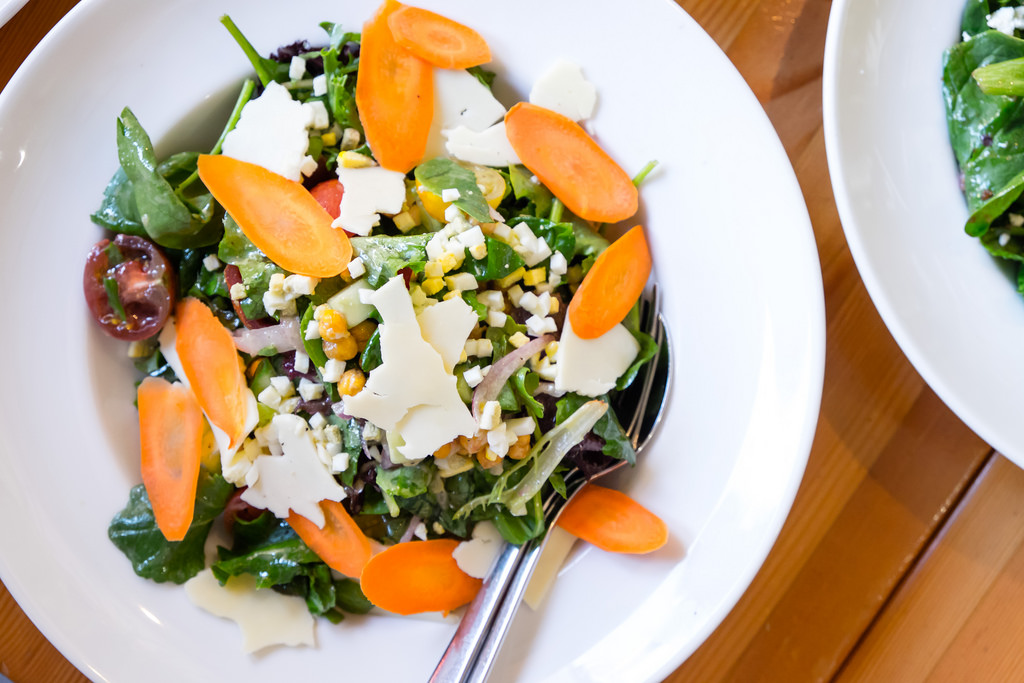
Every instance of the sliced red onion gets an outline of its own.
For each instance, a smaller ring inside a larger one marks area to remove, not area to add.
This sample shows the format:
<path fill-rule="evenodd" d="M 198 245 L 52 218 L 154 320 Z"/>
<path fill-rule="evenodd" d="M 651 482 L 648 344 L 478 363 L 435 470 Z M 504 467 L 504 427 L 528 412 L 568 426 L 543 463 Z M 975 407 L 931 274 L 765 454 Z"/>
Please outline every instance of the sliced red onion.
<path fill-rule="evenodd" d="M 528 342 L 519 348 L 512 351 L 493 364 L 481 383 L 475 388 L 472 400 L 472 415 L 479 421 L 483 405 L 488 401 L 496 400 L 502 388 L 509 378 L 532 356 L 544 348 L 554 338 L 549 335 L 543 335 Z"/>
<path fill-rule="evenodd" d="M 303 344 L 299 331 L 299 321 L 297 317 L 285 317 L 277 324 L 272 326 L 254 329 L 244 329 L 236 330 L 233 335 L 236 348 L 247 354 L 254 355 L 269 347 L 274 347 L 278 353 L 282 353 L 299 349 L 303 349 Z"/>
<path fill-rule="evenodd" d="M 410 520 L 406 530 L 398 541 L 400 543 L 408 542 L 412 540 L 414 536 L 416 528 L 421 522 L 419 515 L 414 515 Z"/>

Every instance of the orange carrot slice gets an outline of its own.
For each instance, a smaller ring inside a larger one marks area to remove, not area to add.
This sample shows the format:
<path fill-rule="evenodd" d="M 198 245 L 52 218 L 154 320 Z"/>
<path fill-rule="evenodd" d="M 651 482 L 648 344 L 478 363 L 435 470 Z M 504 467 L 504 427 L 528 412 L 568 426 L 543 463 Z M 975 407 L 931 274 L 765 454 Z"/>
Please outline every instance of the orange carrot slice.
<path fill-rule="evenodd" d="M 325 515 L 325 525 L 320 528 L 303 516 L 290 512 L 287 521 L 300 537 L 328 566 L 349 577 L 358 578 L 372 554 L 370 541 L 339 502 L 324 500 L 319 504 Z"/>
<path fill-rule="evenodd" d="M 182 367 L 200 406 L 211 423 L 227 434 L 232 448 L 238 446 L 246 435 L 246 420 L 249 408 L 248 390 L 231 333 L 222 325 L 210 309 L 198 299 L 189 297 L 179 302 L 176 311 L 176 348 Z"/>
<path fill-rule="evenodd" d="M 352 248 L 344 232 L 331 227 L 332 219 L 315 198 L 299 183 L 287 179 L 260 166 L 221 155 L 201 155 L 198 164 L 200 178 L 216 199 L 234 219 L 247 237 L 268 257 L 287 271 L 319 278 L 335 276 L 344 270 L 351 258 Z"/>
<path fill-rule="evenodd" d="M 661 519 L 622 492 L 588 483 L 567 505 L 556 523 L 571 534 L 607 551 L 621 553 L 649 553 L 664 546 L 668 538 L 667 526 Z"/>
<path fill-rule="evenodd" d="M 402 6 L 388 17 L 388 25 L 397 43 L 418 57 L 439 68 L 452 69 L 464 69 L 483 64 L 492 60 L 488 44 L 478 32 L 456 21 L 422 8 Z"/>
<path fill-rule="evenodd" d="M 430 130 L 434 105 L 433 74 L 431 65 L 400 46 L 395 40 L 388 24 L 389 17 L 403 6 L 394 0 L 385 0 L 374 16 L 363 26 L 356 89 L 356 103 L 368 143 L 374 156 L 380 165 L 390 170 L 406 173 L 420 162 L 424 154 Z"/>
<path fill-rule="evenodd" d="M 636 213 L 638 205 L 638 193 L 629 176 L 578 124 L 562 114 L 524 101 L 513 106 L 505 116 L 506 131 L 510 143 L 523 164 L 535 174 L 573 213 L 587 220 L 602 222 L 617 222 L 628 218 Z"/>
<path fill-rule="evenodd" d="M 573 330 L 581 339 L 592 339 L 603 335 L 624 319 L 641 294 L 652 269 L 651 255 L 642 228 L 638 225 L 628 231 L 602 252 L 595 261 L 570 301 L 567 313 Z"/>
<path fill-rule="evenodd" d="M 168 541 L 180 541 L 185 537 L 193 518 L 196 491 L 202 451 L 203 417 L 198 403 L 192 391 L 181 383 L 171 383 L 161 378 L 147 377 L 139 385 L 137 394 L 140 430 L 142 479 L 153 510 L 157 526 Z"/>
<path fill-rule="evenodd" d="M 482 580 L 471 577 L 461 570 L 452 555 L 459 542 L 450 538 L 401 543 L 390 547 L 371 558 L 363 570 L 360 582 L 364 595 L 375 605 L 389 611 L 404 615 L 425 612 L 452 610 L 471 601 L 482 586 Z"/>

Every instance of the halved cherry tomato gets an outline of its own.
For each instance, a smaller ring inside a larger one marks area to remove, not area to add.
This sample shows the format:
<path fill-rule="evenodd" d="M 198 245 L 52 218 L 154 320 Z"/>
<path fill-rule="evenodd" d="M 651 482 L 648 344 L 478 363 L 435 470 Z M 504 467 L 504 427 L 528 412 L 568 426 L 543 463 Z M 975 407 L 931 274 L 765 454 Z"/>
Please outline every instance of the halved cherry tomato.
<path fill-rule="evenodd" d="M 95 245 L 87 258 L 83 280 L 84 294 L 90 311 L 103 330 L 110 336 L 127 341 L 142 340 L 155 335 L 165 324 L 173 307 L 175 295 L 174 273 L 166 257 L 154 243 L 142 237 L 123 234 L 118 234 L 113 240 L 105 239 Z"/>
<path fill-rule="evenodd" d="M 337 219 L 340 214 L 340 205 L 344 192 L 343 184 L 337 179 L 322 182 L 314 186 L 310 191 L 312 195 L 328 213 L 333 218 Z"/>

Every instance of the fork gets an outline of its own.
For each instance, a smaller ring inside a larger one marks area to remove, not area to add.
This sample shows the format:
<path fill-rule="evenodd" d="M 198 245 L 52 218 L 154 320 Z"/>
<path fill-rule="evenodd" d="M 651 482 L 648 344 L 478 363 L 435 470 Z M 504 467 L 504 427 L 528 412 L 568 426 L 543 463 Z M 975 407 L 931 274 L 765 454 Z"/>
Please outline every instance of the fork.
<path fill-rule="evenodd" d="M 520 545 L 506 544 L 483 584 L 477 596 L 467 609 L 458 628 L 429 681 L 433 683 L 483 683 L 489 674 L 541 555 L 548 535 Z M 648 442 L 660 417 L 668 381 L 669 352 L 657 288 L 654 284 L 641 298 L 641 320 L 647 323 L 643 325 L 659 346 L 659 354 L 649 362 L 638 379 L 617 403 L 621 408 L 633 402 L 634 410 L 625 432 L 637 454 Z M 566 497 L 552 491 L 543 502 L 545 528 L 550 529 L 563 508 L 587 482 L 621 468 L 626 461 L 616 461 L 588 478 L 576 467 L 564 475 Z M 655 376 L 662 376 L 662 382 L 655 387 Z"/>

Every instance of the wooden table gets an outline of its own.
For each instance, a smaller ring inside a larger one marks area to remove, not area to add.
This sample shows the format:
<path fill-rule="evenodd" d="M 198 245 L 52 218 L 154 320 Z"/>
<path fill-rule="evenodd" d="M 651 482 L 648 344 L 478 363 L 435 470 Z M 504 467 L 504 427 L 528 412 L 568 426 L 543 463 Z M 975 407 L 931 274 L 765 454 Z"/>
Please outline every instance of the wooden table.
<path fill-rule="evenodd" d="M 829 182 L 822 131 L 821 76 L 829 0 L 677 0 L 724 49 L 752 87 L 776 127 L 800 181 L 813 224 L 824 277 L 828 342 L 823 405 L 808 468 L 791 514 L 772 553 L 740 602 L 708 641 L 669 678 L 668 682 L 858 680 L 884 681 L 981 680 L 1005 681 L 1024 677 L 1024 474 L 966 428 L 924 384 L 886 331 L 859 278 L 843 236 Z M 18 683 L 57 683 L 86 680 L 46 641 L 0 585 L 0 672 Z M 29 52 L 76 0 L 31 0 L 0 32 L 0 84 L 5 84 Z"/>

